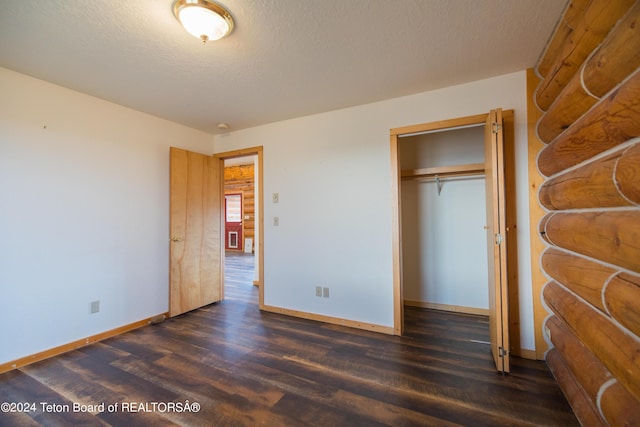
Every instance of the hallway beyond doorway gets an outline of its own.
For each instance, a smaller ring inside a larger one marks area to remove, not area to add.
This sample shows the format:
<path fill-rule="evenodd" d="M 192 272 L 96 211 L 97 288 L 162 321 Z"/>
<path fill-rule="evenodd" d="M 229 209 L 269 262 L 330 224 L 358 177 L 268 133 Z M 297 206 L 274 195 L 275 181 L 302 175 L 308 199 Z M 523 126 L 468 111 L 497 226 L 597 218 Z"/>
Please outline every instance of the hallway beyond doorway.
<path fill-rule="evenodd" d="M 225 299 L 238 299 L 247 300 L 247 288 L 254 288 L 255 272 L 255 258 L 254 254 L 249 254 L 238 251 L 226 251 L 224 262 L 224 291 Z M 257 294 L 257 286 L 255 290 Z M 246 302 L 250 302 L 248 299 Z"/>

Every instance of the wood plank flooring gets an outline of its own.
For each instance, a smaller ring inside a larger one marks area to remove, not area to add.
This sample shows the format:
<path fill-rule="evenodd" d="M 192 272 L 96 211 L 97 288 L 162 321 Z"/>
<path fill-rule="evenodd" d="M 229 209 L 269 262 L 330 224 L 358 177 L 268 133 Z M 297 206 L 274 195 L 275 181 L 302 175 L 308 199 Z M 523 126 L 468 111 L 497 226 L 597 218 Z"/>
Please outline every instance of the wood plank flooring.
<path fill-rule="evenodd" d="M 34 412 L 0 412 L 0 426 L 104 426 L 371 426 L 575 426 L 579 425 L 544 363 L 514 358 L 511 375 L 503 376 L 495 372 L 487 345 L 475 341 L 488 341 L 488 325 L 485 317 L 440 312 L 406 307 L 406 336 L 396 337 L 267 313 L 257 310 L 257 287 L 253 286 L 252 255 L 235 254 L 227 259 L 225 301 L 38 363 L 0 375 L 0 402 L 36 403 Z M 88 412 L 74 412 L 74 404 L 87 405 Z"/>

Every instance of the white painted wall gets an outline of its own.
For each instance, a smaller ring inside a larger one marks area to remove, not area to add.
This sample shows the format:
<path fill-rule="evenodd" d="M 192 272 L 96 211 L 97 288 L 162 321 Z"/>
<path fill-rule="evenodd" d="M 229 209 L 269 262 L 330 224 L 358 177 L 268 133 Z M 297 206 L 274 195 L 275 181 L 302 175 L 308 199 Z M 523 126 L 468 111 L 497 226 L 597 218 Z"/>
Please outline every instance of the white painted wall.
<path fill-rule="evenodd" d="M 0 68 L 0 234 L 3 242 L 0 249 L 0 364 L 168 311 L 169 145 L 211 154 L 214 140 L 210 135 L 20 74 Z M 100 299 L 100 313 L 89 315 L 89 302 Z"/>
<path fill-rule="evenodd" d="M 212 136 L 51 84 L 0 68 L 0 233 L 3 238 L 0 259 L 0 364 L 164 312 L 168 309 L 168 146 L 173 145 L 204 153 L 212 152 Z M 528 224 L 525 71 L 377 103 L 280 122 L 215 137 L 215 152 L 264 145 L 265 235 L 265 302 L 270 305 L 387 326 L 392 326 L 391 207 L 389 145 L 389 128 L 483 113 L 497 107 L 515 110 L 519 224 Z M 518 227 L 522 341 L 523 349 L 534 349 L 528 226 Z M 315 298 L 315 285 L 330 286 L 331 298 Z M 89 302 L 101 300 L 101 313 L 89 315 Z M 280 203 L 271 203 L 271 193 L 280 193 Z M 279 228 L 272 225 L 274 215 L 280 218 Z"/>
<path fill-rule="evenodd" d="M 488 289 L 486 219 L 485 181 L 483 175 L 466 177 L 444 178 L 439 193 L 437 184 L 434 180 L 414 179 L 402 181 L 402 244 L 404 300 L 479 309 L 488 309 Z M 401 170 L 478 163 L 484 163 L 484 126 L 479 126 L 399 138 L 399 147 Z"/>
<path fill-rule="evenodd" d="M 518 237 L 522 348 L 535 349 L 529 256 L 526 115 L 526 72 L 521 72 L 395 99 L 295 119 L 215 136 L 215 152 L 221 152 L 256 146 L 264 146 L 265 228 L 264 232 L 265 264 L 265 303 L 274 306 L 392 327 L 391 188 L 389 138 L 390 128 L 485 113 L 494 108 L 514 109 L 518 198 Z M 329 299 L 315 297 L 315 285 L 330 287 Z M 279 204 L 271 203 L 271 194 L 279 193 Z M 280 226 L 273 226 L 273 217 L 278 217 Z"/>

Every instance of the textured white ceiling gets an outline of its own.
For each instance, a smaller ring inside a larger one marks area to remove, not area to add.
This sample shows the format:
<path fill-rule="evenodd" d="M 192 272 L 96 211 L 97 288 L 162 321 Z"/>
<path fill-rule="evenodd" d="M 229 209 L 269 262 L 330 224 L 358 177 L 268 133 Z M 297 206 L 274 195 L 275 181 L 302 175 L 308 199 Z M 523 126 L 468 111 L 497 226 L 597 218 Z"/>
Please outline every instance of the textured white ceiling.
<path fill-rule="evenodd" d="M 172 12 L 173 0 L 0 0 L 0 66 L 7 68 L 211 133 L 221 133 L 216 124 L 226 121 L 232 130 L 401 96 L 517 71 L 534 66 L 564 9 L 567 0 L 219 0 L 234 17 L 236 28 L 227 38 L 204 45 L 181 28 Z"/>

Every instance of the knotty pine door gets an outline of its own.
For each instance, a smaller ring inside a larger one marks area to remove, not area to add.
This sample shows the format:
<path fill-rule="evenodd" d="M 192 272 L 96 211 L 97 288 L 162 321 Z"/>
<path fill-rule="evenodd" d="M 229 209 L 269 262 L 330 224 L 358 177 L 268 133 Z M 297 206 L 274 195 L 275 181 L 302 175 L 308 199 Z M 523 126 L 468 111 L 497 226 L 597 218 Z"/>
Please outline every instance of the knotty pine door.
<path fill-rule="evenodd" d="M 222 213 L 221 162 L 218 158 L 171 147 L 170 152 L 170 271 L 169 275 L 170 289 L 170 316 L 176 316 L 222 299 L 223 292 L 222 267 Z"/>

